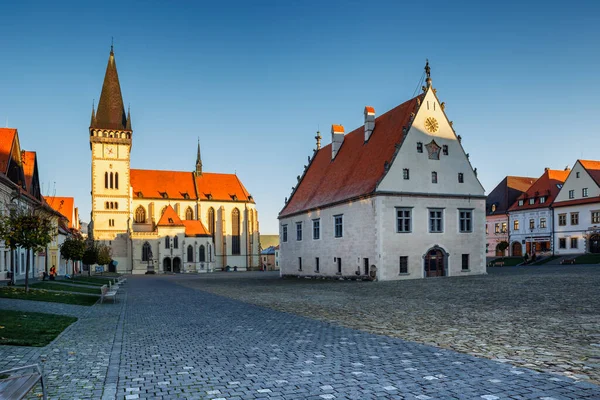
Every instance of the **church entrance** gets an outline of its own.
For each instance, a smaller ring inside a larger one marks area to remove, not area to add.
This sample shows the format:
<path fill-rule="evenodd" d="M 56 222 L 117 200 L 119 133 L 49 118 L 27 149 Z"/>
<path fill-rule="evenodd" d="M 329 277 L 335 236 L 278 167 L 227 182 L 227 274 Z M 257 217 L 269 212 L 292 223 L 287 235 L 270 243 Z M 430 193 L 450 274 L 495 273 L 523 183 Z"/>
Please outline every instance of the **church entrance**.
<path fill-rule="evenodd" d="M 434 248 L 427 252 L 424 258 L 424 262 L 425 276 L 430 277 L 445 276 L 445 256 L 443 251 L 438 248 Z"/>
<path fill-rule="evenodd" d="M 173 272 L 176 273 L 180 273 L 181 271 L 181 260 L 179 257 L 175 257 L 173 260 Z"/>
<path fill-rule="evenodd" d="M 519 257 L 523 256 L 522 251 L 522 247 L 521 243 L 517 242 L 513 242 L 512 247 L 512 256 Z"/>
<path fill-rule="evenodd" d="M 596 234 L 590 236 L 589 243 L 589 252 L 592 253 L 600 253 L 600 235 Z"/>
<path fill-rule="evenodd" d="M 163 268 L 164 272 L 171 272 L 172 268 L 171 267 L 171 260 L 169 257 L 165 257 L 163 261 Z"/>

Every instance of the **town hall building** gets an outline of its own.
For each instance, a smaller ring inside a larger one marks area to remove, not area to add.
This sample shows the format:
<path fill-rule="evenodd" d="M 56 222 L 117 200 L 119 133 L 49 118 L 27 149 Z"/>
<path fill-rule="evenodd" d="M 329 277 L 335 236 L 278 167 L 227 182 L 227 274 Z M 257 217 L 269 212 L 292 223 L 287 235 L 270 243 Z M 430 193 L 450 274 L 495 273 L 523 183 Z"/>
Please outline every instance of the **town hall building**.
<path fill-rule="evenodd" d="M 125 110 L 112 46 L 97 109 L 92 109 L 89 134 L 92 157 L 92 192 L 91 231 L 93 238 L 111 247 L 113 260 L 108 269 L 119 272 L 136 274 L 157 273 L 209 272 L 215 270 L 246 270 L 260 267 L 258 215 L 253 198 L 235 174 L 211 173 L 203 170 L 199 143 L 195 168 L 189 171 L 177 171 L 132 169 L 130 165 L 133 132 L 130 112 Z"/>
<path fill-rule="evenodd" d="M 411 279 L 438 276 L 465 276 L 485 273 L 485 193 L 461 143 L 445 113 L 445 103 L 440 103 L 432 84 L 428 63 L 425 68 L 427 77 L 422 93 L 378 117 L 373 107 L 364 108 L 364 125 L 347 134 L 342 125 L 332 125 L 330 144 L 320 149 L 320 134 L 317 135 L 317 148 L 280 213 L 280 267 L 282 276 L 347 277 L 369 277 L 380 280 Z"/>

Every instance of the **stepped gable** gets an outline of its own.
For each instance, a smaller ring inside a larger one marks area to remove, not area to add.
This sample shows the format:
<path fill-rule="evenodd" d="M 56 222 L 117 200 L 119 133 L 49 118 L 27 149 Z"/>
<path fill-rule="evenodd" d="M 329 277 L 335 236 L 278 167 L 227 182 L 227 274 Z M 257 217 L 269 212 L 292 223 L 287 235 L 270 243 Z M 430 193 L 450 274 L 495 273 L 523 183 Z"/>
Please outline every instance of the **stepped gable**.
<path fill-rule="evenodd" d="M 344 140 L 334 160 L 331 159 L 332 151 L 331 143 L 317 151 L 306 172 L 288 202 L 280 213 L 279 218 L 373 193 L 377 184 L 384 175 L 386 163 L 391 164 L 397 145 L 401 144 L 404 138 L 403 127 L 409 128 L 411 113 L 416 112 L 417 100 L 421 95 L 405 102 L 375 119 L 375 127 L 368 141 L 364 142 L 364 125 L 358 128 L 344 136 Z"/>

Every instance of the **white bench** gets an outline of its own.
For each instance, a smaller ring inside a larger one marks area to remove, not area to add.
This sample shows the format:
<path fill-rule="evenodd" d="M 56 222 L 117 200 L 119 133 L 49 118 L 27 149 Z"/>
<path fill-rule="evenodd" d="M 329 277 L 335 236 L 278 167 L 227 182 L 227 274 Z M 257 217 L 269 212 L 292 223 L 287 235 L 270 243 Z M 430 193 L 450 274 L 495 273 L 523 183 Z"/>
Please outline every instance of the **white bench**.
<path fill-rule="evenodd" d="M 107 285 L 103 285 L 101 288 L 101 303 L 103 303 L 103 300 L 106 298 L 113 298 L 113 302 L 116 302 L 117 295 L 117 291 L 115 290 L 109 290 L 109 289 Z"/>
<path fill-rule="evenodd" d="M 47 398 L 46 388 L 42 372 L 39 365 L 35 364 L 4 371 L 0 371 L 0 376 L 4 375 L 8 375 L 8 377 L 0 379 L 0 400 L 6 400 L 21 399 L 25 398 L 30 391 L 40 382 L 42 387 L 42 395 L 44 400 L 48 399 Z M 33 372 L 15 375 L 14 372 L 30 369 L 34 370 Z"/>

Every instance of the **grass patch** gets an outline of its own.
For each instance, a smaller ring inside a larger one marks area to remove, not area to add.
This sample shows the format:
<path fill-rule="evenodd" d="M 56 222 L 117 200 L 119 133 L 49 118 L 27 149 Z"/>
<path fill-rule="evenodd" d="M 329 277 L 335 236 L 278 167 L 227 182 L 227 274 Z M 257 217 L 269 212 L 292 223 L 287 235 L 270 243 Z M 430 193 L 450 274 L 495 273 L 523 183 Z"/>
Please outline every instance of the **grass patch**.
<path fill-rule="evenodd" d="M 70 325 L 75 322 L 77 318 L 68 316 L 30 312 L 0 310 L 2 317 L 0 333 L 0 345 L 29 346 L 41 347 L 48 344 Z"/>
<path fill-rule="evenodd" d="M 0 288 L 0 298 L 9 298 L 27 300 L 49 302 L 62 303 L 69 304 L 90 306 L 96 303 L 99 297 L 67 293 L 48 292 L 44 290 L 31 290 L 27 294 L 24 288 L 16 287 L 8 287 L 4 288 Z"/>
<path fill-rule="evenodd" d="M 501 257 L 503 258 L 498 258 L 490 262 L 490 265 L 493 266 L 498 263 L 503 262 L 505 267 L 506 266 L 515 266 L 520 264 L 524 262 L 524 259 L 521 257 Z"/>
<path fill-rule="evenodd" d="M 582 255 L 575 258 L 575 263 L 578 264 L 595 264 L 600 263 L 600 254 L 584 254 L 586 255 Z"/>
<path fill-rule="evenodd" d="M 65 285 L 60 283 L 52 282 L 39 282 L 30 285 L 31 288 L 40 289 L 54 290 L 70 292 L 87 293 L 100 295 L 100 288 L 95 288 L 81 287 Z M 25 286 L 23 285 L 17 285 L 20 286 Z"/>
<path fill-rule="evenodd" d="M 108 281 L 102 282 L 92 282 L 82 281 L 78 279 L 73 280 L 71 279 L 58 279 L 54 281 L 57 282 L 68 283 L 72 284 L 79 285 L 98 286 L 99 287 L 105 284 L 108 284 Z M 51 282 L 53 281 L 48 281 Z"/>
<path fill-rule="evenodd" d="M 536 262 L 530 265 L 542 265 L 554 260 L 555 260 L 561 257 L 562 256 L 550 256 L 540 261 Z"/>

